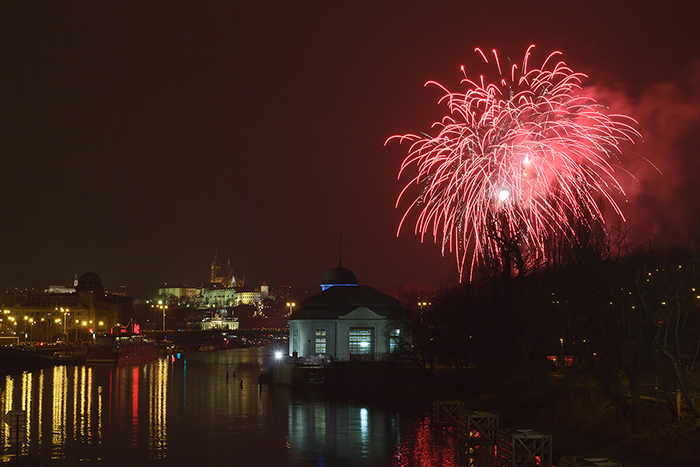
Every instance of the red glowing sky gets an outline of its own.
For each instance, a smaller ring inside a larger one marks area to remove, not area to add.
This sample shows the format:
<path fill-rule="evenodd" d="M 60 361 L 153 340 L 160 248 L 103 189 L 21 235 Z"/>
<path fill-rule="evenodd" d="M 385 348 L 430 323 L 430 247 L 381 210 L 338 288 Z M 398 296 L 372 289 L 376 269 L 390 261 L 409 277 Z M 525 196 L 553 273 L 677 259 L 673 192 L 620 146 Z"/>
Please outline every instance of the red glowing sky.
<path fill-rule="evenodd" d="M 623 206 L 630 222 L 647 227 L 664 219 L 694 218 L 700 211 L 697 194 L 700 99 L 700 37 L 695 30 L 700 7 L 693 2 L 611 2 L 465 2 L 388 1 L 288 2 L 51 2 L 8 1 L 0 4 L 0 126 L 2 225 L 0 247 L 0 286 L 39 287 L 70 282 L 74 274 L 92 270 L 100 274 L 106 287 L 204 282 L 215 250 L 255 287 L 265 279 L 270 285 L 317 286 L 324 272 L 338 263 L 338 234 L 343 233 L 343 265 L 353 270 L 361 282 L 380 288 L 401 284 L 436 285 L 454 270 L 452 257 L 441 258 L 438 245 L 422 244 L 407 231 L 396 239 L 396 228 L 403 211 L 393 206 L 403 183 L 395 178 L 407 147 L 383 142 L 393 134 L 426 131 L 446 110 L 437 104 L 439 90 L 422 87 L 430 79 L 456 89 L 461 75 L 459 69 L 479 63 L 473 48 L 498 49 L 501 56 L 520 57 L 531 42 L 541 54 L 560 49 L 571 68 L 590 75 L 586 90 L 608 106 L 638 118 L 643 139 L 621 161 L 637 178 L 619 176 L 630 198 Z"/>

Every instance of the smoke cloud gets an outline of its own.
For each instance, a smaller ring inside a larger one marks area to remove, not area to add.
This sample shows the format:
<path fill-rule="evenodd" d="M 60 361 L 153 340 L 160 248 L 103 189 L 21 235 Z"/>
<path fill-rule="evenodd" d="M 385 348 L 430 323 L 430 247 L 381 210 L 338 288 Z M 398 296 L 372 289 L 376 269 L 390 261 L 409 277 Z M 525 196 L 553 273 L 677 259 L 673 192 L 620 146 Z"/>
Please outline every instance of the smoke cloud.
<path fill-rule="evenodd" d="M 642 135 L 643 140 L 623 146 L 623 154 L 618 157 L 617 177 L 626 194 L 626 201 L 622 198 L 620 205 L 637 238 L 644 239 L 663 228 L 669 228 L 678 234 L 689 227 L 697 227 L 700 216 L 700 114 L 700 60 L 693 66 L 694 70 L 685 81 L 656 83 L 633 96 L 622 87 L 609 87 L 598 85 L 587 87 L 584 92 L 609 108 L 610 114 L 622 114 L 630 116 L 638 122 L 637 128 Z"/>

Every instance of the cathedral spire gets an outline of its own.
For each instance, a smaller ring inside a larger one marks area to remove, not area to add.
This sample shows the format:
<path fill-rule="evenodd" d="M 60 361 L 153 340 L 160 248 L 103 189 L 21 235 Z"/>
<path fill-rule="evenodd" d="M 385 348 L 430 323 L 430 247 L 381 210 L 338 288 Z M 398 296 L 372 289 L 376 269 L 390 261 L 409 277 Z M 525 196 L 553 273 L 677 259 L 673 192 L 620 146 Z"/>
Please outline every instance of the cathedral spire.
<path fill-rule="evenodd" d="M 211 264 L 210 277 L 210 282 L 212 283 L 216 282 L 216 279 L 219 273 L 220 265 L 218 259 L 218 249 L 219 248 L 215 249 L 215 253 L 214 258 Z"/>

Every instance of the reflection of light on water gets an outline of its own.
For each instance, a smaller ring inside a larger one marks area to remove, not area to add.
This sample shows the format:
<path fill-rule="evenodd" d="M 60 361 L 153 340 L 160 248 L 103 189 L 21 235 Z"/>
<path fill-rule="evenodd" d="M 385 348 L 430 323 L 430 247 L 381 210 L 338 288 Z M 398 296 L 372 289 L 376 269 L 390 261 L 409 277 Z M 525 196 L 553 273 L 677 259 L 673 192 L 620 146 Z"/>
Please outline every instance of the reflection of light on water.
<path fill-rule="evenodd" d="M 326 444 L 326 413 L 324 404 L 316 404 L 310 407 L 313 411 L 314 415 L 315 433 L 316 440 L 321 443 Z"/>
<path fill-rule="evenodd" d="M 66 366 L 56 366 L 53 370 L 52 431 L 53 435 L 52 439 L 53 447 L 53 453 L 52 458 L 55 459 L 59 458 L 66 438 L 66 429 L 65 425 L 66 419 L 66 409 L 67 383 Z"/>
<path fill-rule="evenodd" d="M 97 400 L 98 408 L 97 412 L 98 416 L 97 425 L 97 433 L 98 443 L 101 443 L 102 439 L 102 431 L 103 425 L 102 427 L 103 396 L 103 388 L 100 384 L 97 389 Z"/>
<path fill-rule="evenodd" d="M 409 435 L 401 442 L 397 443 L 393 458 L 392 466 L 396 467 L 412 465 L 439 465 L 447 467 L 455 467 L 459 465 L 456 448 L 456 437 L 453 433 L 447 436 L 441 437 L 440 444 L 436 442 L 436 433 L 431 426 L 431 418 L 427 416 L 420 420 L 414 423 Z"/>
<path fill-rule="evenodd" d="M 3 414 L 13 409 L 12 402 L 13 401 L 14 383 L 13 379 L 9 375 L 5 379 L 4 398 L 2 401 L 2 414 Z M 10 433 L 10 428 L 8 424 L 2 423 L 3 444 L 6 444 L 9 439 Z"/>
<path fill-rule="evenodd" d="M 131 388 L 132 396 L 132 442 L 133 446 L 138 446 L 138 410 L 139 402 L 138 404 L 139 390 L 139 366 L 134 366 L 132 370 L 132 384 Z"/>
<path fill-rule="evenodd" d="M 89 365 L 86 372 L 86 384 L 83 384 L 85 397 L 85 414 L 84 419 L 86 423 L 86 429 L 87 427 L 86 435 L 89 439 L 93 438 L 93 368 Z"/>
<path fill-rule="evenodd" d="M 79 432 L 82 439 L 90 439 L 90 428 L 92 400 L 92 367 L 87 367 L 83 366 L 80 371 L 79 378 L 75 383 L 74 388 L 79 388 L 79 399 L 80 403 L 79 414 L 80 419 L 79 428 Z"/>
<path fill-rule="evenodd" d="M 187 399 L 186 385 L 187 375 L 187 360 L 185 357 L 183 360 L 183 407 L 186 408 L 187 404 L 186 405 Z"/>
<path fill-rule="evenodd" d="M 239 351 L 240 358 L 223 359 L 221 353 L 190 358 L 189 411 L 184 406 L 184 368 L 181 360 L 161 359 L 135 367 L 103 366 L 58 366 L 49 369 L 32 371 L 33 378 L 18 373 L 6 378 L 0 376 L 0 404 L 5 412 L 25 405 L 31 418 L 31 438 L 27 438 L 30 453 L 40 454 L 46 463 L 59 464 L 99 462 L 136 467 L 150 465 L 159 461 L 186 465 L 227 465 L 231 459 L 246 458 L 241 464 L 278 465 L 311 465 L 327 467 L 333 465 L 454 465 L 449 451 L 454 445 L 436 443 L 425 424 L 416 425 L 414 416 L 404 417 L 371 404 L 345 403 L 327 399 L 322 395 L 294 398 L 289 388 L 259 389 L 255 380 L 259 370 L 253 359 L 243 360 L 251 350 Z M 9 428 L 0 421 L 0 445 L 8 442 Z M 239 369 L 234 380 L 225 384 L 225 370 Z M 217 368 L 218 372 L 209 371 L 215 356 L 222 360 Z M 138 445 L 134 444 L 135 416 L 138 416 Z M 417 442 L 417 429 L 425 434 L 423 442 Z M 240 389 L 240 380 L 245 378 L 244 386 Z"/>
<path fill-rule="evenodd" d="M 43 401 L 44 382 L 45 374 L 45 370 L 41 369 L 39 373 L 39 379 L 37 387 L 38 389 L 38 407 L 37 434 L 37 440 L 40 445 L 42 442 L 42 429 Z"/>
<path fill-rule="evenodd" d="M 28 415 L 30 412 L 32 397 L 33 374 L 25 371 L 22 375 L 22 393 L 21 410 L 25 410 Z M 26 424 L 26 435 L 28 439 L 31 439 L 33 431 L 33 428 L 31 423 L 32 417 L 27 417 Z M 24 448 L 22 453 L 26 452 L 26 448 Z"/>
<path fill-rule="evenodd" d="M 368 452 L 369 429 L 368 412 L 367 408 L 360 408 L 360 427 L 362 448 L 363 452 Z"/>
<path fill-rule="evenodd" d="M 79 374 L 80 368 L 75 365 L 73 375 L 73 411 L 73 419 L 72 424 L 73 430 L 72 435 L 73 439 L 77 439 L 78 435 L 77 431 L 78 425 L 78 410 L 76 410 L 78 406 L 78 392 L 75 387 L 79 378 Z"/>
<path fill-rule="evenodd" d="M 166 457 L 167 443 L 167 388 L 169 367 L 167 359 L 158 359 L 150 369 L 154 373 L 150 379 L 149 394 L 149 416 L 150 426 L 149 437 L 150 457 L 154 459 L 163 459 Z"/>

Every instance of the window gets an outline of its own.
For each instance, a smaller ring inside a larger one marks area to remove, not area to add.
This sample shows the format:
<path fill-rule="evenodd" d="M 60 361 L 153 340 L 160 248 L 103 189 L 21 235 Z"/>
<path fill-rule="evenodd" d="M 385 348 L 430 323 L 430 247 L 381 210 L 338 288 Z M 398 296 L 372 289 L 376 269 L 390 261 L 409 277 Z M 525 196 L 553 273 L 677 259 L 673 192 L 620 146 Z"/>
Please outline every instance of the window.
<path fill-rule="evenodd" d="M 315 332 L 315 354 L 326 354 L 326 329 L 317 329 Z"/>
<path fill-rule="evenodd" d="M 390 332 L 390 342 L 389 340 L 390 348 L 390 353 L 398 353 L 400 350 L 400 331 L 401 330 L 397 329 Z"/>
<path fill-rule="evenodd" d="M 353 328 L 351 327 L 349 331 L 349 349 L 350 359 L 372 360 L 374 356 L 374 328 Z"/>

